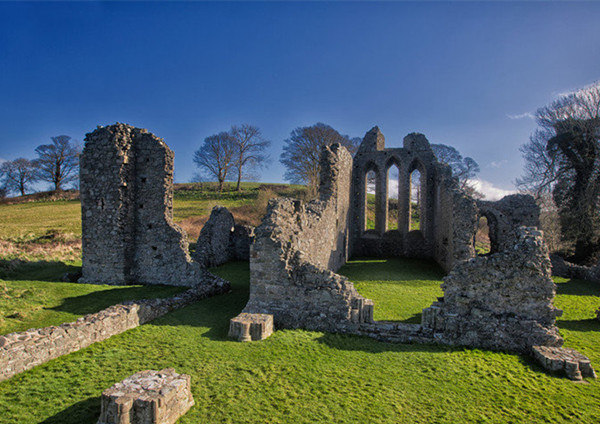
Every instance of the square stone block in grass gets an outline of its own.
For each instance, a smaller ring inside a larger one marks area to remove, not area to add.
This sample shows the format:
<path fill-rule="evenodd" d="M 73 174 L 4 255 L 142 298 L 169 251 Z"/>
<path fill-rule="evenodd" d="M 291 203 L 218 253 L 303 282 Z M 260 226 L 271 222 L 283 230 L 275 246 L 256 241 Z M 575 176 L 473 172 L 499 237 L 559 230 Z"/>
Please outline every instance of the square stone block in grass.
<path fill-rule="evenodd" d="M 234 338 L 241 342 L 263 340 L 270 336 L 273 332 L 273 316 L 269 314 L 242 313 L 230 320 L 229 337 Z"/>
<path fill-rule="evenodd" d="M 102 393 L 101 404 L 101 414 L 97 424 L 173 424 L 195 404 L 192 397 L 190 383 L 190 376 L 183 374 L 177 374 L 174 369 L 169 368 L 160 371 L 148 370 L 137 373 L 114 385 Z"/>

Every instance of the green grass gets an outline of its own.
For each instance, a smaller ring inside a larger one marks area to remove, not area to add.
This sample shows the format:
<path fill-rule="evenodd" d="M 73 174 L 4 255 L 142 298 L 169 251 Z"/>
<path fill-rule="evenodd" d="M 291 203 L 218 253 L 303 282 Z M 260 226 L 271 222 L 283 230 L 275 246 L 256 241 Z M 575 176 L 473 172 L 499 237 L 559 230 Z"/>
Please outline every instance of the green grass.
<path fill-rule="evenodd" d="M 0 228 L 0 240 L 27 240 L 42 236 L 50 232 L 71 233 L 76 237 L 81 237 L 81 205 L 77 199 L 67 201 L 37 201 L 13 204 L 0 204 L 0 216 L 2 224 Z M 235 184 L 227 183 L 222 193 L 218 193 L 215 183 L 204 183 L 201 190 L 199 184 L 176 184 L 174 194 L 174 219 L 177 223 L 189 217 L 209 215 L 212 208 L 217 204 L 231 208 L 254 204 L 257 200 L 261 191 L 267 188 L 273 196 L 303 197 L 305 190 L 304 186 L 292 185 L 253 183 L 242 183 L 242 192 L 235 191 Z"/>
<path fill-rule="evenodd" d="M 17 275 L 9 275 L 6 280 L 0 279 L 0 334 L 54 325 L 72 321 L 86 314 L 93 313 L 122 301 L 147 298 L 166 297 L 173 295 L 183 290 L 183 288 L 163 286 L 114 286 L 78 284 L 59 282 L 60 276 L 66 272 L 73 272 L 79 270 L 80 266 L 55 262 L 33 264 L 22 267 Z"/>
<path fill-rule="evenodd" d="M 30 238 L 43 235 L 51 231 L 59 231 L 63 233 L 71 233 L 81 236 L 81 206 L 78 200 L 71 201 L 48 201 L 32 202 L 9 205 L 4 204 L 0 205 L 0 215 L 2 223 L 0 226 L 0 239 L 7 239 Z"/>
<path fill-rule="evenodd" d="M 384 320 L 403 321 L 411 323 L 420 323 L 422 309 L 427 307 L 439 297 L 443 295 L 440 285 L 444 272 L 438 265 L 428 260 L 392 258 L 377 260 L 352 260 L 339 270 L 340 274 L 347 276 L 354 284 L 357 290 L 364 296 L 375 301 L 374 320 Z"/>
<path fill-rule="evenodd" d="M 600 382 L 576 384 L 562 377 L 548 375 L 528 358 L 513 354 L 440 346 L 381 343 L 367 338 L 296 330 L 278 331 L 264 342 L 240 343 L 227 339 L 228 321 L 242 309 L 248 297 L 248 263 L 230 263 L 215 271 L 233 283 L 233 293 L 208 299 L 169 314 L 153 322 L 30 370 L 0 384 L 0 423 L 95 423 L 99 413 L 99 396 L 105 388 L 140 370 L 170 367 L 191 375 L 195 405 L 179 422 L 185 424 L 210 422 L 237 423 L 467 423 L 597 423 L 600 404 Z M 361 293 L 374 293 L 376 310 L 384 305 L 378 319 L 410 319 L 433 300 L 429 289 L 409 288 L 406 294 L 388 294 L 378 287 L 411 286 L 416 281 L 433 281 L 438 270 L 429 270 L 426 261 L 352 261 L 343 271 L 357 279 Z M 556 304 L 566 310 L 559 324 L 569 346 L 588 354 L 595 365 L 600 364 L 600 323 L 590 320 L 600 301 L 600 288 L 585 282 L 560 280 Z"/>

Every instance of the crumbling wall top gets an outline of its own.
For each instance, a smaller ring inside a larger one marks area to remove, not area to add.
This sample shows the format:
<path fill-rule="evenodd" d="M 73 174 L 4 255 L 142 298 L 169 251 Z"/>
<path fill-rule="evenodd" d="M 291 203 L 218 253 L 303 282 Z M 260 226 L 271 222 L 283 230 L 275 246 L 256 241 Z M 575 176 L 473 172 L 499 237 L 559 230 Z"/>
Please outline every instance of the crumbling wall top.
<path fill-rule="evenodd" d="M 377 126 L 374 126 L 371 130 L 367 132 L 359 148 L 358 152 L 360 153 L 370 151 L 379 151 L 384 150 L 385 146 L 385 138 L 383 134 Z"/>

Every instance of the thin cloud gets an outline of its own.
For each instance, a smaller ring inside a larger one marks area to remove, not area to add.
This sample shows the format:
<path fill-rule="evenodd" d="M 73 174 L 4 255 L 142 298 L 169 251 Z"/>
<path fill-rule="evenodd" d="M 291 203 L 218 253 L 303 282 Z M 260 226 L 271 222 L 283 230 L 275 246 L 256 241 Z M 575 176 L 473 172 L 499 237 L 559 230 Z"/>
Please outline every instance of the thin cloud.
<path fill-rule="evenodd" d="M 505 164 L 508 162 L 505 158 L 504 160 L 496 161 L 491 161 L 493 162 L 489 163 L 489 167 L 494 168 L 500 168 Z"/>
<path fill-rule="evenodd" d="M 499 188 L 489 181 L 478 179 L 476 179 L 471 181 L 476 190 L 483 194 L 486 200 L 491 200 L 493 201 L 498 200 L 507 195 L 516 194 L 518 190 L 510 190 Z M 390 180 L 388 189 L 390 198 L 397 198 L 398 194 L 398 180 Z M 368 186 L 367 192 L 371 194 L 375 194 L 374 186 Z"/>
<path fill-rule="evenodd" d="M 535 117 L 533 113 L 529 112 L 525 112 L 525 113 L 513 115 L 514 114 L 509 114 L 505 115 L 510 119 L 512 120 L 529 119 L 534 119 Z"/>
<path fill-rule="evenodd" d="M 472 181 L 474 188 L 484 195 L 486 200 L 491 200 L 493 201 L 498 200 L 507 195 L 518 193 L 516 190 L 509 190 L 500 188 L 496 186 L 492 183 L 488 181 L 480 179 L 476 179 Z"/>

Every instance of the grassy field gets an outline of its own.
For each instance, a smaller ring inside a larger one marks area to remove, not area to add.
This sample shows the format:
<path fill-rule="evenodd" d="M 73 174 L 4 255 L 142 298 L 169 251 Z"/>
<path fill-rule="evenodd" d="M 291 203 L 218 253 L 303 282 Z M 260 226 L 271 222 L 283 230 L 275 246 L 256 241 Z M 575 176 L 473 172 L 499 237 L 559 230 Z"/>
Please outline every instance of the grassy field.
<path fill-rule="evenodd" d="M 162 286 L 123 286 L 87 285 L 59 282 L 59 277 L 64 273 L 80 270 L 80 264 L 68 264 L 57 262 L 43 262 L 24 265 L 16 272 L 11 272 L 4 280 L 0 280 L 0 334 L 59 324 L 72 321 L 83 315 L 95 312 L 125 300 L 174 296 L 184 288 Z"/>
<path fill-rule="evenodd" d="M 227 340 L 228 320 L 242 309 L 248 297 L 248 263 L 231 263 L 214 271 L 233 282 L 233 293 L 208 299 L 169 314 L 153 322 L 30 370 L 0 384 L 0 423 L 95 423 L 99 412 L 99 396 L 103 389 L 140 370 L 173 367 L 192 376 L 192 387 L 196 405 L 178 422 L 183 423 L 225 422 L 234 423 L 343 423 L 461 423 L 465 422 L 514 423 L 566 422 L 597 423 L 600 404 L 600 384 L 595 381 L 576 384 L 564 378 L 546 374 L 528 358 L 507 353 L 438 346 L 382 343 L 366 338 L 296 330 L 278 331 L 266 341 L 245 344 Z M 357 260 L 346 265 L 342 271 L 356 283 L 362 293 L 374 299 L 378 319 L 410 320 L 434 299 L 432 289 L 415 287 L 415 281 L 432 281 L 439 271 L 422 261 L 400 260 L 375 261 Z M 600 289 L 585 282 L 559 280 L 558 306 L 566 310 L 559 324 L 568 345 L 590 356 L 594 363 L 600 363 L 600 324 L 591 317 L 600 297 Z M 63 302 L 72 302 L 87 295 L 83 293 Z M 406 284 L 404 295 L 398 288 Z"/>
<path fill-rule="evenodd" d="M 43 193 L 27 196 L 22 199 L 10 199 L 9 203 L 0 203 L 0 277 L 6 272 L 6 268 L 12 266 L 10 261 L 27 260 L 44 261 L 78 261 L 81 257 L 81 208 L 79 200 L 75 199 L 77 193 L 67 192 L 69 200 L 47 200 L 56 197 Z M 258 225 L 265 212 L 269 199 L 279 196 L 305 198 L 305 190 L 303 186 L 255 183 L 243 183 L 241 192 L 236 192 L 234 184 L 227 184 L 223 192 L 218 192 L 216 184 L 212 183 L 176 184 L 174 192 L 174 221 L 186 231 L 190 244 L 195 242 L 213 207 L 219 205 L 228 207 L 236 219 L 236 223 Z"/>

